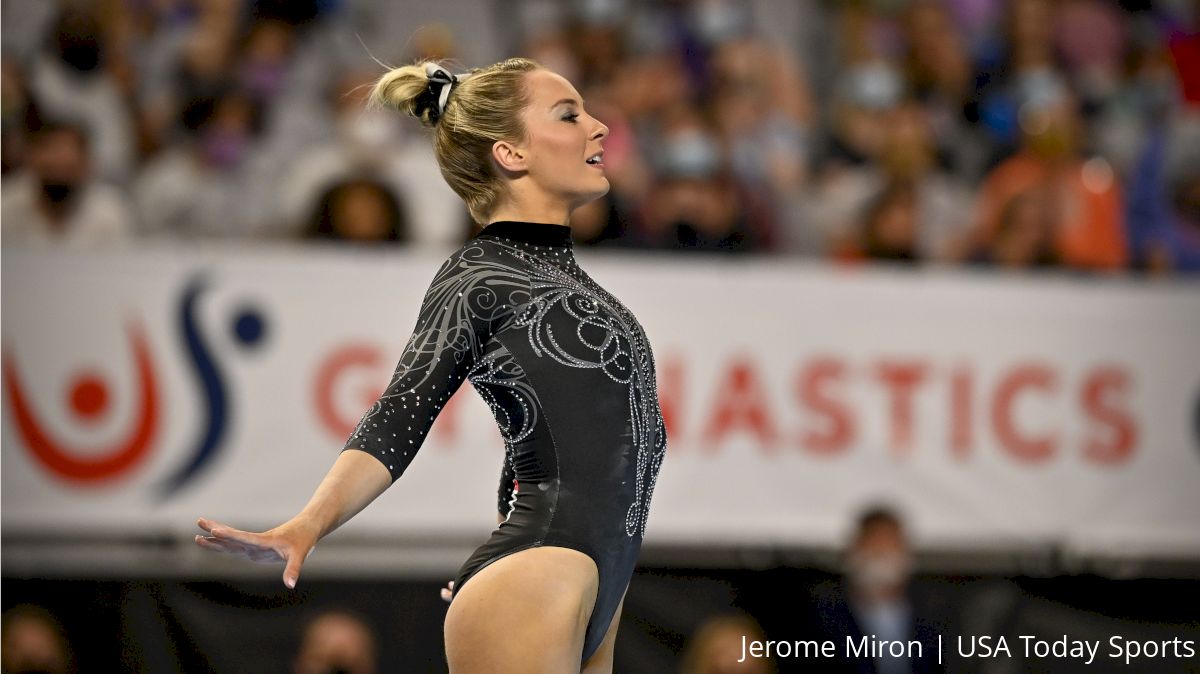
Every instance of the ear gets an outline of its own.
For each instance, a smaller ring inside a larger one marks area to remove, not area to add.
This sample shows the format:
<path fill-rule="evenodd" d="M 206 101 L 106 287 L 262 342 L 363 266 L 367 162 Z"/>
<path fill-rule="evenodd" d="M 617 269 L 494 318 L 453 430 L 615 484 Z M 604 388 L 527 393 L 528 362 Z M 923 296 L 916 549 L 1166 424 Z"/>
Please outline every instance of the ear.
<path fill-rule="evenodd" d="M 507 140 L 497 140 L 492 147 L 492 157 L 499 167 L 508 172 L 518 172 L 528 170 L 526 149 Z"/>

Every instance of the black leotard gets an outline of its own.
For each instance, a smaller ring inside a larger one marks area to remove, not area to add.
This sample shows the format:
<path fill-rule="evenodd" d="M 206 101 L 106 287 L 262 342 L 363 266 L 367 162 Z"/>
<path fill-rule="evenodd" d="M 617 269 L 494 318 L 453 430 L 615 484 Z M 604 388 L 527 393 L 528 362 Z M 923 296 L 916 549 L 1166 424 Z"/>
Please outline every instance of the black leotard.
<path fill-rule="evenodd" d="M 442 406 L 467 378 L 492 410 L 507 450 L 498 497 L 500 509 L 507 517 L 458 571 L 456 593 L 484 566 L 508 554 L 534 546 L 553 545 L 579 550 L 594 559 L 599 572 L 599 592 L 586 632 L 582 660 L 589 658 L 601 643 L 630 578 L 639 553 L 652 492 L 665 451 L 666 435 L 657 393 L 654 357 L 643 329 L 631 312 L 576 265 L 570 227 L 557 224 L 504 221 L 491 223 L 442 263 L 425 295 L 416 326 L 386 390 L 363 416 L 343 449 L 361 449 L 382 460 L 397 480 L 412 460 Z"/>

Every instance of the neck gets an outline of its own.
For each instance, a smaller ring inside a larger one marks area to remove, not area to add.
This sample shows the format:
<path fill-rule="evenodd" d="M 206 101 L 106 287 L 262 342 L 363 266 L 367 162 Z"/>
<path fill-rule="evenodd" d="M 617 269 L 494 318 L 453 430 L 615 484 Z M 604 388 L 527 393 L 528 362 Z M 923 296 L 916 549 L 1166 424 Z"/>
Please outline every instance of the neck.
<path fill-rule="evenodd" d="M 561 200 L 540 192 L 533 194 L 521 189 L 519 183 L 513 183 L 513 198 L 498 206 L 489 216 L 487 222 L 504 221 L 518 221 L 569 225 L 570 214 L 574 207 Z"/>

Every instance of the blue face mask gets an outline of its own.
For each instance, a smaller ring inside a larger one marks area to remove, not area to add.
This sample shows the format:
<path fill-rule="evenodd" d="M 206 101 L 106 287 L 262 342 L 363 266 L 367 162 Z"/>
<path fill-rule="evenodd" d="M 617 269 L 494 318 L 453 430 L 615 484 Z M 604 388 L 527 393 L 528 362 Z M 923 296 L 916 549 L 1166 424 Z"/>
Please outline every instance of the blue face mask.
<path fill-rule="evenodd" d="M 241 163 L 249 146 L 249 140 L 244 133 L 219 130 L 207 132 L 202 141 L 202 150 L 205 160 L 212 165 L 224 169 L 231 168 Z"/>
<path fill-rule="evenodd" d="M 259 99 L 272 99 L 282 88 L 286 73 L 283 63 L 248 63 L 242 70 L 242 81 L 249 90 Z"/>

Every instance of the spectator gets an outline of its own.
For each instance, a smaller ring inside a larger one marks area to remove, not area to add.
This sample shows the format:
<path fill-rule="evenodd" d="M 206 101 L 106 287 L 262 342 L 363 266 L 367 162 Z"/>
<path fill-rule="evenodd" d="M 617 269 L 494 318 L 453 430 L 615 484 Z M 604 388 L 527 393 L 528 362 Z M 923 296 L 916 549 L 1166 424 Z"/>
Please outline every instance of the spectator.
<path fill-rule="evenodd" d="M 873 259 L 912 262 L 918 259 L 917 243 L 918 235 L 918 212 L 915 191 L 912 184 L 907 182 L 898 182 L 890 185 L 868 206 L 864 220 L 862 248 L 866 257 Z"/>
<path fill-rule="evenodd" d="M 295 27 L 287 22 L 272 18 L 260 18 L 251 24 L 246 33 L 241 49 L 237 70 L 238 85 L 265 108 L 280 94 L 284 84 L 296 40 Z"/>
<path fill-rule="evenodd" d="M 643 242 L 650 248 L 724 252 L 747 252 L 755 250 L 763 239 L 750 223 L 762 221 L 746 193 L 742 190 L 728 170 L 715 137 L 694 112 L 683 109 L 667 131 L 658 154 L 658 183 L 648 198 Z"/>
<path fill-rule="evenodd" d="M 294 674 L 331 674 L 337 672 L 347 674 L 374 674 L 377 670 L 377 647 L 374 631 L 364 620 L 349 612 L 335 609 L 322 612 L 310 620 L 304 629 L 302 642 L 293 665 Z"/>
<path fill-rule="evenodd" d="M 268 210 L 275 198 L 268 188 L 273 184 L 275 164 L 256 144 L 261 126 L 261 110 L 250 97 L 230 87 L 215 96 L 193 100 L 183 111 L 181 120 L 189 138 L 184 145 L 171 149 L 146 166 L 133 189 L 146 235 L 179 239 L 213 238 L 245 238 L 262 235 L 266 227 Z"/>
<path fill-rule="evenodd" d="M 879 154 L 870 163 L 825 173 L 809 204 L 809 223 L 826 237 L 830 249 L 841 256 L 895 257 L 878 248 L 868 253 L 864 239 L 879 233 L 866 231 L 885 222 L 871 217 L 907 214 L 909 233 L 904 236 L 912 241 L 901 247 L 909 252 L 902 258 L 913 260 L 944 260 L 950 255 L 952 243 L 966 231 L 971 200 L 970 190 L 960 179 L 938 168 L 933 136 L 925 108 L 913 102 L 898 105 L 884 120 L 884 133 Z M 901 209 L 878 209 L 886 203 Z M 892 219 L 887 222 L 898 224 L 899 220 Z"/>
<path fill-rule="evenodd" d="M 63 628 L 50 612 L 39 606 L 22 604 L 5 611 L 2 620 L 2 637 L 0 641 L 0 670 L 5 674 L 68 674 L 75 671 L 74 658 Z"/>
<path fill-rule="evenodd" d="M 939 164 L 961 176 L 977 175 L 986 156 L 979 152 L 980 144 L 972 141 L 974 134 L 967 124 L 965 107 L 971 94 L 972 66 L 962 36 L 944 3 L 937 0 L 918 0 L 910 5 L 904 15 L 903 26 L 907 51 L 903 62 L 910 95 L 923 109 L 936 151 Z"/>
<path fill-rule="evenodd" d="M 1041 104 L 1056 100 L 1069 90 L 1070 84 L 1060 64 L 1060 58 L 1054 44 L 1055 6 L 1050 0 L 1014 0 L 1008 4 L 1003 38 L 994 48 L 995 53 L 984 58 L 976 78 L 976 89 L 969 107 L 969 116 L 983 132 L 983 138 L 990 147 L 986 166 L 990 167 L 1012 154 L 1018 147 L 1029 111 L 1021 109 L 1028 103 Z"/>
<path fill-rule="evenodd" d="M 360 243 L 406 241 L 408 226 L 399 202 L 385 184 L 365 179 L 353 179 L 335 185 L 327 190 L 319 202 L 316 213 L 308 229 L 308 238 L 323 239 Z"/>
<path fill-rule="evenodd" d="M 915 648 L 905 650 L 914 657 L 892 657 L 890 650 L 878 658 L 855 657 L 841 647 L 838 652 L 840 657 L 816 660 L 812 671 L 894 674 L 915 674 L 944 671 L 939 662 L 935 629 L 925 615 L 925 609 L 909 585 L 913 561 L 904 526 L 896 513 L 887 507 L 876 506 L 863 510 L 844 555 L 845 579 L 835 586 L 823 585 L 814 589 L 813 628 L 809 635 L 818 640 L 828 639 L 844 647 L 848 638 L 857 643 L 865 636 L 879 640 L 909 642 L 915 640 L 921 644 L 919 657 Z"/>
<path fill-rule="evenodd" d="M 107 43 L 99 16 L 89 4 L 65 3 L 55 23 L 46 51 L 32 62 L 29 73 L 31 89 L 40 107 L 50 116 L 79 120 L 91 141 L 96 175 L 101 179 L 119 183 L 128 179 L 134 170 L 136 139 L 129 104 L 117 81 L 109 74 L 106 50 Z"/>
<path fill-rule="evenodd" d="M 783 221 L 792 210 L 790 197 L 800 191 L 807 180 L 810 150 L 808 126 L 811 117 L 810 102 L 806 84 L 797 67 L 783 51 L 750 35 L 737 40 L 723 43 L 712 54 L 713 88 L 711 94 L 711 109 L 718 134 L 729 155 L 732 173 L 739 183 L 749 190 L 771 211 L 770 219 L 774 224 Z M 778 238 L 776 232 L 768 230 L 762 248 L 772 248 Z"/>
<path fill-rule="evenodd" d="M 1001 210 L 996 237 L 990 249 L 982 254 L 982 261 L 1010 269 L 1053 266 L 1058 263 L 1053 247 L 1053 215 L 1049 208 L 1051 197 L 1042 190 L 1033 190 L 1013 196 Z"/>
<path fill-rule="evenodd" d="M 577 84 L 581 89 L 609 81 L 617 75 L 624 56 L 625 34 L 623 28 L 625 0 L 589 0 L 582 2 L 572 2 L 566 26 L 567 38 L 575 53 L 579 79 Z"/>
<path fill-rule="evenodd" d="M 879 37 L 881 20 L 866 5 L 848 4 L 841 7 L 837 17 L 843 64 L 836 76 L 830 112 L 831 126 L 828 130 L 830 143 L 821 159 L 826 170 L 837 170 L 847 165 L 854 166 L 869 162 L 880 154 L 886 133 L 888 114 L 903 101 L 905 84 L 902 74 L 888 52 L 885 44 Z"/>
<path fill-rule="evenodd" d="M 93 179 L 88 137 L 83 127 L 72 123 L 47 121 L 31 132 L 27 169 L 4 181 L 0 221 L 5 246 L 45 246 L 90 247 L 127 241 L 134 234 L 133 217 L 125 198 L 116 189 Z"/>
<path fill-rule="evenodd" d="M 773 658 L 744 656 L 745 642 L 754 641 L 762 642 L 765 638 L 761 629 L 755 620 L 746 614 L 730 614 L 716 616 L 706 620 L 695 630 L 682 655 L 680 674 L 772 674 L 775 670 Z"/>
<path fill-rule="evenodd" d="M 1179 85 L 1171 56 L 1151 19 L 1135 14 L 1130 31 L 1133 35 L 1115 89 L 1099 102 L 1089 127 L 1089 144 L 1114 164 L 1114 169 L 1126 184 L 1140 180 L 1134 166 L 1149 140 L 1150 132 L 1167 124 L 1174 111 L 1180 107 Z"/>
<path fill-rule="evenodd" d="M 983 184 L 976 208 L 976 221 L 967 246 L 976 254 L 991 247 L 999 227 L 1001 210 L 1015 195 L 1036 190 L 1045 193 L 1045 207 L 1053 214 L 1054 250 L 1063 265 L 1082 269 L 1113 270 L 1125 267 L 1129 258 L 1122 216 L 1122 197 L 1111 165 L 1099 156 L 1083 161 L 1078 155 L 1079 122 L 1073 98 L 1063 90 L 1043 100 L 1031 99 L 1022 106 L 1022 144 L 1019 152 L 995 168 Z"/>
<path fill-rule="evenodd" d="M 218 95 L 232 76 L 234 49 L 239 22 L 239 6 L 235 0 L 213 0 L 197 5 L 193 15 L 183 7 L 169 5 L 156 8 L 158 12 L 143 19 L 156 25 L 139 43 L 138 98 L 141 109 L 143 143 L 149 157 L 163 149 L 165 145 L 180 142 L 180 138 L 171 136 L 173 126 L 188 102 Z"/>
<path fill-rule="evenodd" d="M 808 3 L 803 16 L 826 20 L 802 31 L 766 22 L 795 12 L 729 0 L 646 4 L 619 0 L 574 0 L 569 3 L 519 3 L 520 49 L 577 81 L 589 111 L 609 125 L 605 162 L 611 193 L 575 217 L 587 244 L 684 249 L 787 251 L 804 254 L 986 262 L 1019 266 L 1052 262 L 1079 269 L 1188 269 L 1193 248 L 1187 173 L 1154 148 L 1177 145 L 1154 135 L 1197 100 L 1195 16 L 1183 6 L 1086 0 L 919 0 L 902 3 Z M 424 24 L 399 44 L 390 39 L 404 12 L 379 2 L 167 0 L 136 4 L 16 3 L 4 24 L 3 167 L 6 184 L 28 176 L 28 134 L 40 115 L 77 121 L 87 134 L 95 179 L 132 191 L 144 234 L 176 238 L 302 238 L 326 185 L 364 176 L 386 185 L 400 204 L 409 242 L 447 245 L 462 241 L 470 227 L 455 195 L 439 179 L 428 143 L 412 143 L 402 120 L 366 113 L 355 87 L 375 75 L 357 69 L 365 59 L 358 35 L 385 45 L 383 59 L 454 58 L 459 47 L 448 24 Z M 672 147 L 718 156 L 712 175 L 672 168 Z M 895 233 L 907 221 L 914 245 L 866 249 L 866 234 Z M 1034 220 L 1052 221 L 1052 250 L 1033 252 Z M 790 33 L 814 53 L 802 58 L 763 37 Z M 702 131 L 689 141 L 678 120 L 691 116 Z M 1122 222 L 1122 184 L 1130 193 L 1128 228 Z M 1015 198 L 1035 186 L 1054 186 L 1043 195 Z"/>
<path fill-rule="evenodd" d="M 1088 111 L 1098 107 L 1105 99 L 1114 94 L 1120 82 L 1122 59 L 1126 51 L 1126 23 L 1118 6 L 1103 0 L 1061 0 L 1057 12 L 1054 38 L 1056 51 L 1061 54 L 1064 66 L 1072 78 L 1072 83 Z"/>
<path fill-rule="evenodd" d="M 430 142 L 416 142 L 419 129 L 403 125 L 405 121 L 385 112 L 364 109 L 367 85 L 374 73 L 347 71 L 330 90 L 330 103 L 335 115 L 333 134 L 323 142 L 308 148 L 282 177 L 279 193 L 280 207 L 273 217 L 273 232 L 285 237 L 300 235 L 322 192 L 329 184 L 346 180 L 353 176 L 366 176 L 387 186 L 387 190 L 399 200 L 403 219 L 409 226 L 404 239 L 413 243 L 446 245 L 460 241 L 465 233 L 463 224 L 467 218 L 461 202 L 442 178 Z"/>
<path fill-rule="evenodd" d="M 1161 124 L 1150 131 L 1147 143 L 1132 178 L 1130 202 L 1130 236 L 1134 246 L 1137 265 L 1159 273 L 1171 272 L 1200 273 L 1200 149 L 1200 118 L 1181 117 Z"/>

